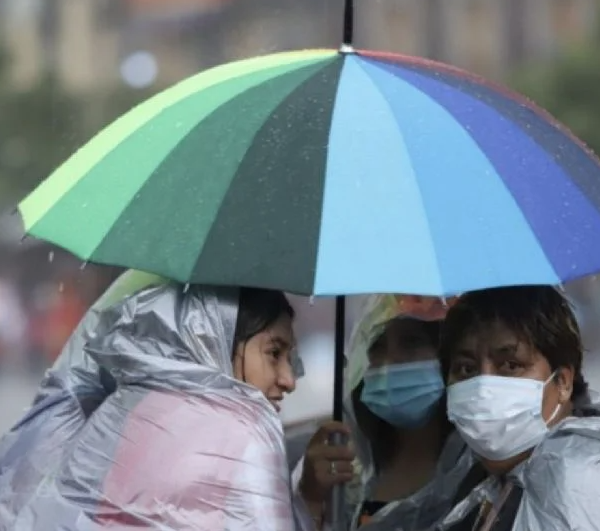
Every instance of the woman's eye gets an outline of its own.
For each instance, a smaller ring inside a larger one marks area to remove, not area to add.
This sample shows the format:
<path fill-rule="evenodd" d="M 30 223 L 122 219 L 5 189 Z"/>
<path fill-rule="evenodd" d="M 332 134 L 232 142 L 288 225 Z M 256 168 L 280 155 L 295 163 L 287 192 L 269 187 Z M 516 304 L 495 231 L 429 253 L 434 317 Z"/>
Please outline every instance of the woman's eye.
<path fill-rule="evenodd" d="M 513 372 L 523 368 L 523 365 L 519 362 L 512 360 L 507 360 L 502 364 L 502 368 L 511 372 Z"/>
<path fill-rule="evenodd" d="M 460 374 L 463 376 L 468 376 L 472 375 L 475 371 L 474 367 L 467 365 L 462 365 L 459 370 L 460 370 Z"/>
<path fill-rule="evenodd" d="M 281 355 L 281 349 L 271 349 L 267 351 L 267 354 L 271 357 L 277 360 Z"/>
<path fill-rule="evenodd" d="M 467 363 L 455 363 L 452 368 L 452 373 L 460 379 L 464 379 L 472 377 L 476 373 L 476 368 L 473 364 Z"/>

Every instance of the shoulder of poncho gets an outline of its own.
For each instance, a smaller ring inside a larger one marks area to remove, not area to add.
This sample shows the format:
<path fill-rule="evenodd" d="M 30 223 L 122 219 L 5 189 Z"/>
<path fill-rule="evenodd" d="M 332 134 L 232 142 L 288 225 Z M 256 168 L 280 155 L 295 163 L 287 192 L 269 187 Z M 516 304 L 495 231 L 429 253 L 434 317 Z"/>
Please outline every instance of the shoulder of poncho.
<path fill-rule="evenodd" d="M 152 401 L 145 407 L 171 408 L 172 414 L 172 421 L 179 422 L 176 417 L 188 418 L 194 422 L 201 422 L 205 426 L 211 426 L 220 431 L 231 431 L 235 436 L 252 440 L 270 439 L 274 436 L 283 438 L 283 433 L 280 421 L 268 402 L 257 396 L 248 396 L 234 389 L 211 389 L 199 394 L 171 393 L 157 392 L 146 397 L 146 401 Z"/>
<path fill-rule="evenodd" d="M 597 529 L 597 525 L 600 520 L 600 506 L 595 502 L 600 496 L 600 439 L 588 436 L 579 430 L 584 425 L 578 422 L 571 423 L 571 428 L 567 422 L 554 432 L 539 445 L 523 468 L 521 478 L 524 494 L 515 525 L 515 529 L 531 529 L 535 531 L 550 529 Z"/>
<path fill-rule="evenodd" d="M 595 417 L 587 418 L 569 418 L 564 421 L 536 448 L 524 470 L 524 483 L 531 488 L 544 488 L 545 481 L 541 479 L 547 474 L 546 479 L 557 486 L 565 487 L 578 485 L 580 475 L 584 474 L 588 477 L 597 477 L 597 488 L 600 489 L 600 461 L 598 457 L 600 453 L 600 418 Z"/>
<path fill-rule="evenodd" d="M 252 428 L 256 428 L 258 422 L 265 420 L 279 422 L 278 418 L 271 406 L 267 401 L 257 396 L 250 396 L 232 390 L 228 390 L 218 394 L 215 402 L 210 404 L 212 409 L 212 414 L 220 417 L 225 413 L 229 413 L 228 418 L 237 423 L 242 422 Z"/>
<path fill-rule="evenodd" d="M 600 451 L 600 416 L 589 416 L 585 417 L 569 417 L 560 422 L 537 447 L 533 456 L 539 456 L 557 453 L 560 449 L 560 458 L 571 458 L 578 460 L 582 452 L 585 454 L 598 454 Z M 577 448 L 577 452 L 571 452 L 568 450 Z"/>

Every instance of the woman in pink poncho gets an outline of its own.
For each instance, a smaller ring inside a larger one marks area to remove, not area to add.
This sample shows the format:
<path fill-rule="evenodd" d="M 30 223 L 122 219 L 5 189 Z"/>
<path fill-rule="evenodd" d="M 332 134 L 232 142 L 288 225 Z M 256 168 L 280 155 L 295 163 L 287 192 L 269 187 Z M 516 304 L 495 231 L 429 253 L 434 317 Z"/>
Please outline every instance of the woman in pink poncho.
<path fill-rule="evenodd" d="M 96 530 L 233 531 L 311 529 L 311 523 L 302 506 L 291 494 L 282 427 L 277 414 L 281 399 L 295 388 L 293 318 L 295 313 L 282 293 L 251 289 L 193 288 L 184 293 L 180 286 L 163 285 L 141 291 L 98 313 L 97 324 L 83 348 L 88 361 L 73 369 L 87 372 L 77 388 L 69 390 L 72 395 L 84 397 L 83 387 L 101 382 L 108 395 L 83 418 L 61 412 L 54 399 L 51 421 L 41 422 L 45 409 L 41 407 L 14 430 L 26 434 L 0 455 L 0 464 L 8 468 L 20 460 L 7 457 L 20 444 L 29 451 L 20 459 L 27 462 L 28 477 L 35 481 L 36 460 L 43 459 L 46 438 L 62 448 L 52 448 L 53 465 L 45 464 L 44 475 L 35 486 L 19 484 L 19 474 L 13 474 L 11 488 L 20 488 L 20 499 L 3 496 L 0 502 L 0 528 L 39 531 L 58 528 L 62 531 Z M 53 377 L 64 376 L 64 365 Z M 69 436 L 60 442 L 61 429 Z M 32 492 L 25 501 L 22 492 Z M 0 474 L 0 485 L 7 486 Z M 37 423 L 37 429 L 25 429 Z"/>

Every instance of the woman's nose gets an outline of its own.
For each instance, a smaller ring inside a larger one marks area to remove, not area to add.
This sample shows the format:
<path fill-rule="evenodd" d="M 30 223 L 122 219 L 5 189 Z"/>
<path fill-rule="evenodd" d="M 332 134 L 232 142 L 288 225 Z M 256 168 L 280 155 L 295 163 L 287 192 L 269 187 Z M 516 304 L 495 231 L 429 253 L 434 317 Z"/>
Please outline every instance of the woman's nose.
<path fill-rule="evenodd" d="M 484 356 L 481 360 L 479 367 L 479 375 L 493 375 L 497 374 L 496 366 L 491 360 Z"/>
<path fill-rule="evenodd" d="M 296 378 L 294 374 L 293 368 L 288 363 L 284 368 L 282 368 L 279 374 L 279 379 L 278 384 L 286 393 L 291 393 L 295 390 L 296 386 Z"/>

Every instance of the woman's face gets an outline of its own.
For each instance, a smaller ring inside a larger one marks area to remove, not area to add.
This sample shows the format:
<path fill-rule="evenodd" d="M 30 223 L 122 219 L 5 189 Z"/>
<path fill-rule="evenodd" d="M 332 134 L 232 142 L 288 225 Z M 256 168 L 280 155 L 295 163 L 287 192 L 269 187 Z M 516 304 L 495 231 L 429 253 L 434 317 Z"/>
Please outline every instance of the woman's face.
<path fill-rule="evenodd" d="M 254 336 L 248 341 L 237 346 L 233 360 L 235 377 L 258 388 L 273 405 L 278 412 L 280 411 L 280 403 L 286 393 L 294 392 L 296 382 L 293 370 L 291 357 L 295 346 L 295 342 L 291 318 L 285 313 L 268 328 Z"/>
<path fill-rule="evenodd" d="M 375 341 L 369 353 L 369 364 L 371 368 L 378 368 L 388 365 L 422 361 L 429 360 L 437 358 L 437 352 L 426 329 L 426 323 L 413 319 L 395 319 L 389 323 L 383 337 Z"/>
<path fill-rule="evenodd" d="M 573 371 L 567 368 L 561 368 L 554 374 L 547 359 L 534 348 L 518 338 L 515 333 L 501 322 L 495 321 L 478 327 L 465 335 L 451 354 L 448 385 L 482 375 L 491 375 L 516 378 L 526 378 L 545 382 L 542 406 L 542 413 L 545 420 L 550 419 L 559 404 L 561 408 L 548 425 L 554 424 L 566 416 L 570 411 L 564 406 L 570 403 L 573 385 Z M 501 469 L 512 468 L 510 463 L 495 463 L 483 462 L 490 469 L 497 468 Z M 522 460 L 522 455 L 512 458 L 510 462 Z"/>

